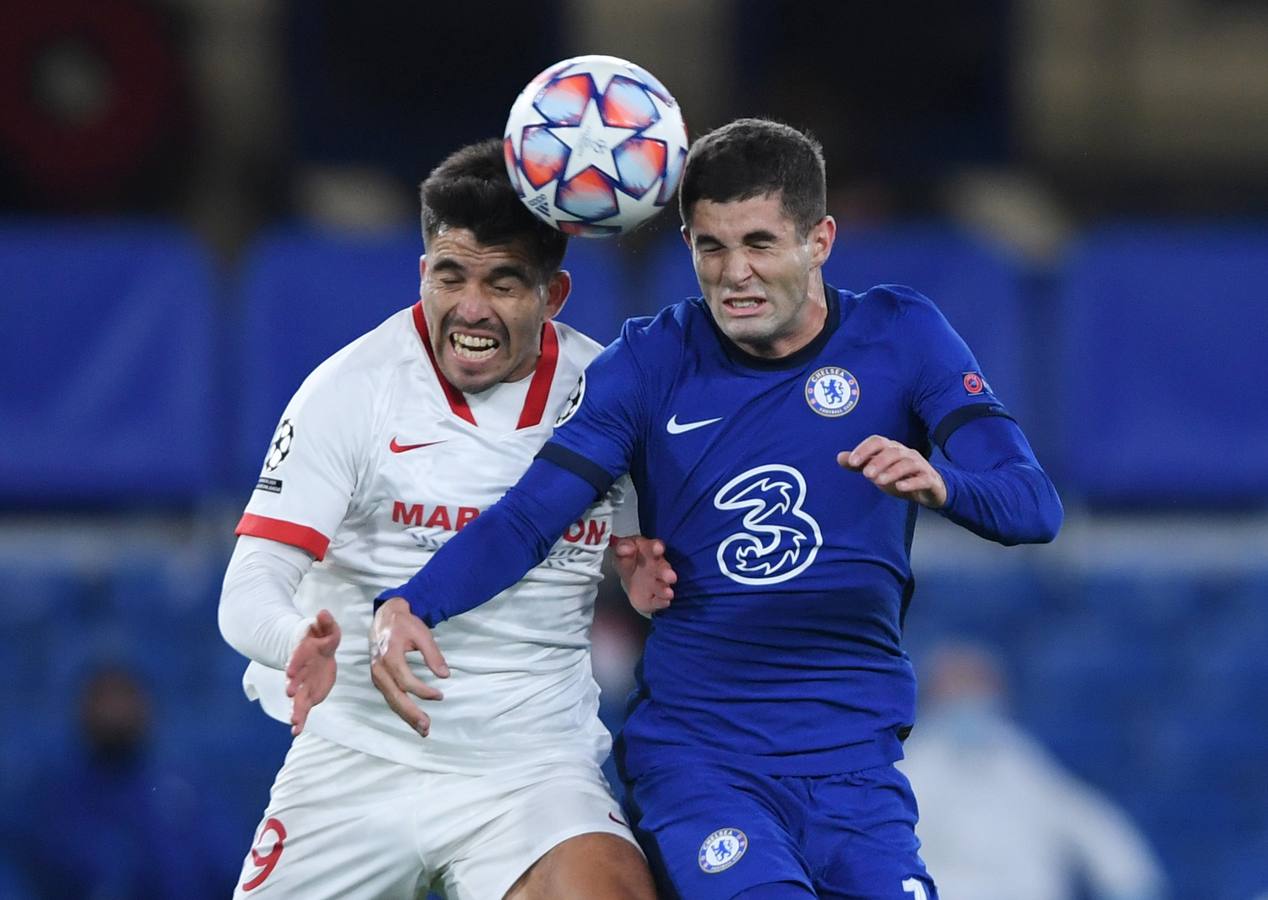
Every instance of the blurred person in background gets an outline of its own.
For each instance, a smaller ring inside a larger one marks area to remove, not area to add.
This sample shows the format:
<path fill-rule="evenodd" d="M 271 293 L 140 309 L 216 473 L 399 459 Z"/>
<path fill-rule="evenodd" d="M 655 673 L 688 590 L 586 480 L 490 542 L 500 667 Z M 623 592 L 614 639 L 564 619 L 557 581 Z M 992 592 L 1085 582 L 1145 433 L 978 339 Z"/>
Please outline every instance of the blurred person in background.
<path fill-rule="evenodd" d="M 637 535 L 637 517 L 628 485 L 617 485 L 555 536 L 553 554 L 496 603 L 441 630 L 452 661 L 441 690 L 409 682 L 437 704 L 407 724 L 396 717 L 371 685 L 370 602 L 382 585 L 408 576 L 505 492 L 552 433 L 554 421 L 575 407 L 578 376 L 600 346 L 553 318 L 570 294 L 571 276 L 560 268 L 568 238 L 540 222 L 522 205 L 507 177 L 500 139 L 457 150 L 431 173 L 420 189 L 426 256 L 420 260 L 421 300 L 333 355 L 305 381 L 286 409 L 238 531 L 220 602 L 220 626 L 227 642 L 251 659 L 243 685 L 272 717 L 291 723 L 295 737 L 238 884 L 237 896 L 406 898 L 433 887 L 451 900 L 653 897 L 651 875 L 600 769 L 612 742 L 597 715 L 599 697 L 591 672 L 589 634 L 601 563 L 613 535 Z M 630 594 L 649 603 L 664 585 L 663 548 L 635 542 L 623 545 L 622 572 L 643 585 Z"/>
<path fill-rule="evenodd" d="M 25 805 L 30 817 L 23 857 L 36 895 L 45 898 L 92 898 L 96 900 L 166 900 L 170 898 L 221 898 L 233 874 L 233 836 L 227 820 L 195 787 L 195 773 L 182 773 L 156 761 L 152 752 L 152 708 L 150 696 L 134 671 L 112 664 L 94 671 L 85 681 L 79 698 L 78 719 L 82 751 L 68 759 L 52 762 Z"/>
<path fill-rule="evenodd" d="M 922 854 L 938 875 L 941 889 L 954 900 L 1075 900 L 1084 884 L 1096 900 L 1156 900 L 1166 895 L 1163 876 L 1153 852 L 1129 820 L 1111 801 L 1068 772 L 1041 746 L 1007 716 L 1003 670 L 995 657 L 985 649 L 965 644 L 944 644 L 934 651 L 927 675 L 921 722 L 906 745 L 906 759 L 900 764 L 920 796 Z"/>

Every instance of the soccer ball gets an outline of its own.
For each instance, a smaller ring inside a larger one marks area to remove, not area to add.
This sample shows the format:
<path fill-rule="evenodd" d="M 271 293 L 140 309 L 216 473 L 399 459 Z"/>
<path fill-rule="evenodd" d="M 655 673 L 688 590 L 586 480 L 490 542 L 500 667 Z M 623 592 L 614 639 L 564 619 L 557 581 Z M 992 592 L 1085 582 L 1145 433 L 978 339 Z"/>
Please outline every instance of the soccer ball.
<path fill-rule="evenodd" d="M 604 237 L 626 233 L 657 213 L 671 199 L 681 175 L 687 151 L 687 133 L 676 101 L 650 73 L 629 62 L 612 56 L 588 55 L 564 60 L 543 71 L 526 86 L 512 106 L 504 133 L 504 151 L 508 174 L 525 205 L 544 222 L 573 236 Z"/>

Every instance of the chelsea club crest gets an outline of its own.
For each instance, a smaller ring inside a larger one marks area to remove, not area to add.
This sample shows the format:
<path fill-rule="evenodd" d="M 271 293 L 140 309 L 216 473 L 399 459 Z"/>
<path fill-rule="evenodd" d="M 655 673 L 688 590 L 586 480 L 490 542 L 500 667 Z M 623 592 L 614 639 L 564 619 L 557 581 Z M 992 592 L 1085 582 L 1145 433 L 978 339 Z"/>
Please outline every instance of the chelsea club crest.
<path fill-rule="evenodd" d="M 852 411 L 858 402 L 860 393 L 857 379 L 848 371 L 839 367 L 829 366 L 818 369 L 809 376 L 805 386 L 805 397 L 810 408 L 819 415 L 832 418 L 844 415 Z"/>
<path fill-rule="evenodd" d="M 711 874 L 726 870 L 739 861 L 747 849 L 748 839 L 744 832 L 736 828 L 721 828 L 708 836 L 702 844 L 698 852 L 698 865 L 705 872 Z"/>

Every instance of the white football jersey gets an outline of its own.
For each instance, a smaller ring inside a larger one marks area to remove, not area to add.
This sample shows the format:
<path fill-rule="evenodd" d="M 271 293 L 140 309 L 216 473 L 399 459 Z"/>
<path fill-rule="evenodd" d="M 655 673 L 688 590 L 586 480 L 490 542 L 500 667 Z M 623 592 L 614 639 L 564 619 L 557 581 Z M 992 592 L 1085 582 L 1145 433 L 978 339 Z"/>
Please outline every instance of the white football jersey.
<path fill-rule="evenodd" d="M 431 771 L 476 772 L 500 760 L 606 758 L 611 738 L 597 718 L 598 692 L 590 667 L 589 634 L 601 564 L 611 536 L 639 531 L 628 481 L 619 482 L 559 539 L 546 560 L 493 600 L 439 625 L 433 632 L 453 674 L 435 680 L 417 654 L 410 654 L 418 676 L 444 691 L 443 702 L 419 701 L 432 720 L 429 738 L 421 738 L 392 712 L 370 679 L 368 636 L 374 596 L 409 579 L 449 539 L 515 484 L 546 440 L 599 345 L 564 324 L 546 323 L 541 356 L 531 377 L 465 396 L 444 379 L 433 358 L 421 305 L 416 303 L 335 354 L 311 374 L 289 403 L 271 445 L 257 486 L 236 531 L 305 548 L 317 561 L 298 587 L 295 604 L 306 617 L 328 608 L 342 629 L 336 684 L 327 699 L 312 710 L 305 728 L 329 740 L 370 754 Z M 284 694 L 284 673 L 252 662 L 243 680 L 246 690 L 272 717 L 289 722 L 291 702 Z"/>

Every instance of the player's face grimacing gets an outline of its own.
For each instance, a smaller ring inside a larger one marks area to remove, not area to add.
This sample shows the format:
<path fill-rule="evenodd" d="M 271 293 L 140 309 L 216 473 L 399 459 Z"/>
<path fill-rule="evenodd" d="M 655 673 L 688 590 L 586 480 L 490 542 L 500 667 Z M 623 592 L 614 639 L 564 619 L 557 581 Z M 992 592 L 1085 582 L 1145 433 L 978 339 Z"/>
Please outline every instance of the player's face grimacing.
<path fill-rule="evenodd" d="M 803 237 L 798 235 L 795 222 L 783 212 L 780 194 L 768 194 L 744 200 L 721 203 L 702 198 L 693 205 L 690 224 L 683 229 L 703 295 L 716 322 L 730 339 L 751 354 L 775 359 L 790 354 L 811 341 L 821 328 L 827 314 L 819 268 L 828 257 L 835 235 L 835 221 L 826 215 Z"/>
<path fill-rule="evenodd" d="M 499 244 L 481 244 L 470 230 L 452 227 L 429 238 L 427 255 L 420 261 L 423 307 L 437 363 L 447 379 L 462 392 L 477 393 L 500 382 L 518 380 L 532 372 L 539 355 L 542 324 L 560 310 L 571 286 L 568 272 L 555 272 L 544 284 L 538 267 L 522 240 Z"/>

